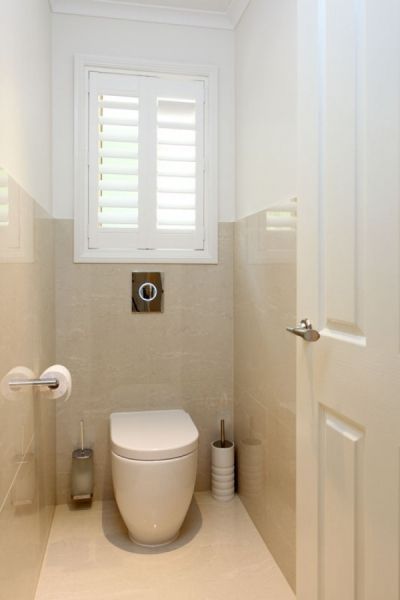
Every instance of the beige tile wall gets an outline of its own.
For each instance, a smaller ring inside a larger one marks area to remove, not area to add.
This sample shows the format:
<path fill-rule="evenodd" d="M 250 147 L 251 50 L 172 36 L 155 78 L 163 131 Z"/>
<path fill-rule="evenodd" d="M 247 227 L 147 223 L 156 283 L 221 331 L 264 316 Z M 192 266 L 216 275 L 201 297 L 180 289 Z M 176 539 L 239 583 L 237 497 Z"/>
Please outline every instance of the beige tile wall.
<path fill-rule="evenodd" d="M 272 234 L 266 230 L 266 213 L 262 212 L 242 220 L 235 227 L 235 248 L 233 253 L 233 225 L 220 225 L 220 263 L 216 266 L 162 265 L 138 266 L 137 270 L 161 270 L 165 275 L 165 312 L 160 315 L 135 315 L 130 312 L 130 282 L 133 265 L 74 264 L 72 260 L 73 222 L 68 220 L 56 222 L 56 262 L 57 360 L 70 368 L 73 378 L 73 394 L 68 403 L 59 402 L 57 410 L 57 485 L 59 502 L 69 501 L 71 450 L 79 444 L 79 422 L 82 417 L 86 423 L 87 442 L 95 451 L 95 498 L 112 498 L 108 434 L 108 418 L 111 411 L 182 407 L 191 414 L 201 433 L 198 489 L 209 489 L 209 442 L 217 436 L 219 418 L 225 417 L 231 436 L 233 388 L 233 294 L 235 299 L 234 331 L 235 335 L 235 437 L 238 450 L 239 491 L 247 509 L 289 582 L 295 588 L 295 343 L 284 327 L 295 321 L 295 232 Z M 233 254 L 235 262 L 235 282 L 233 286 Z"/>
<path fill-rule="evenodd" d="M 295 340 L 284 329 L 295 321 L 296 298 L 295 231 L 267 231 L 266 211 L 238 221 L 235 227 L 235 276 L 234 280 L 235 312 L 234 320 L 235 372 L 235 438 L 238 451 L 239 481 L 240 495 L 249 513 L 290 584 L 295 588 L 295 389 Z"/>
<path fill-rule="evenodd" d="M 219 418 L 225 417 L 230 432 L 232 422 L 233 384 L 233 224 L 220 224 L 220 261 L 218 265 L 143 265 L 121 264 L 74 264 L 72 256 L 73 224 L 72 220 L 59 220 L 56 225 L 56 295 L 57 317 L 57 361 L 71 369 L 74 391 L 69 402 L 58 404 L 57 421 L 57 482 L 58 502 L 69 501 L 71 452 L 79 442 L 79 421 L 84 418 L 88 445 L 94 448 L 95 466 L 95 498 L 112 498 L 108 420 L 109 414 L 114 411 L 155 409 L 182 407 L 190 413 L 200 432 L 200 451 L 197 490 L 209 489 L 210 482 L 210 442 L 217 437 Z M 151 270 L 164 272 L 165 310 L 163 314 L 132 314 L 130 296 L 131 273 L 135 270 Z"/>
<path fill-rule="evenodd" d="M 55 500 L 55 405 L 33 390 L 7 393 L 2 385 L 0 396 L 0 454 L 2 462 L 0 472 L 0 600 L 32 600 L 34 593 L 53 515 Z M 9 210 L 12 217 L 9 226 L 0 228 L 0 380 L 12 367 L 27 366 L 36 376 L 54 362 L 55 352 L 54 336 L 55 328 L 54 314 L 53 225 L 51 220 L 11 177 L 9 183 Z"/>

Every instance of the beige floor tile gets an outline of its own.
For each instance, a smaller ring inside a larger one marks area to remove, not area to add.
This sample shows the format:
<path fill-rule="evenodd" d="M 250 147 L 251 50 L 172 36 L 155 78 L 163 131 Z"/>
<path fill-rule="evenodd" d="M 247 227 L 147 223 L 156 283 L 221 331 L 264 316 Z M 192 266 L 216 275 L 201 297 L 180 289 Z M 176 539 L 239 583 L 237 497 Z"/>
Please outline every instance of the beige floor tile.
<path fill-rule="evenodd" d="M 239 498 L 227 504 L 217 503 L 208 492 L 196 494 L 179 538 L 175 543 L 159 551 L 143 549 L 131 543 L 114 502 L 97 502 L 88 510 L 71 510 L 66 504 L 57 507 L 37 593 L 35 600 L 216 600 L 221 598 L 235 600 L 294 600 L 294 595 L 250 519 Z"/>

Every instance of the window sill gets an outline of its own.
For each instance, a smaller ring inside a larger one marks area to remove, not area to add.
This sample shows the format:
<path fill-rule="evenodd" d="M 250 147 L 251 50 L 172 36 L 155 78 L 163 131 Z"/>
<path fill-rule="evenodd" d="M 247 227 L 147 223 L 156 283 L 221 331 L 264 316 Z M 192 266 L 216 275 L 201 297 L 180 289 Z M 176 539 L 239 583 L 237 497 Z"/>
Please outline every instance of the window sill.
<path fill-rule="evenodd" d="M 205 251 L 166 251 L 162 254 L 158 251 L 143 251 L 129 252 L 121 250 L 103 250 L 96 249 L 90 250 L 88 249 L 82 252 L 75 251 L 74 260 L 75 263 L 107 263 L 158 264 L 218 264 L 218 253 L 217 249 L 212 253 Z"/>

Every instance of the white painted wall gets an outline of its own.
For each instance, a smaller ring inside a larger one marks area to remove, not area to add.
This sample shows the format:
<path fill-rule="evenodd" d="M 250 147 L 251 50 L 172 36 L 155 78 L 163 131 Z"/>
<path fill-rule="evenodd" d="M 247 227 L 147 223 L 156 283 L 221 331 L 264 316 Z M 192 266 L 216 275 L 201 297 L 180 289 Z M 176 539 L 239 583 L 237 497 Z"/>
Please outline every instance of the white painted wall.
<path fill-rule="evenodd" d="M 216 65 L 219 69 L 219 103 L 220 107 L 219 134 L 219 211 L 220 221 L 230 221 L 234 220 L 234 84 L 234 31 L 198 28 L 78 16 L 53 15 L 53 90 L 54 198 L 54 214 L 56 218 L 73 218 L 74 169 L 73 160 L 73 112 L 74 108 L 73 71 L 73 54 L 87 54 L 131 58 L 133 67 L 136 58 L 169 62 L 181 62 Z"/>
<path fill-rule="evenodd" d="M 297 52 L 296 31 L 297 25 L 296 0 L 251 0 L 236 30 L 235 50 L 236 88 L 236 217 L 240 218 L 262 210 L 270 205 L 296 196 L 296 124 Z"/>
<path fill-rule="evenodd" d="M 51 58 L 50 35 L 50 14 L 48 0 L 37 0 L 21 1 L 0 0 L 0 38 L 1 42 L 0 61 L 0 163 L 36 201 L 50 212 L 51 206 L 51 187 L 50 183 L 51 171 L 51 135 L 50 66 Z"/>

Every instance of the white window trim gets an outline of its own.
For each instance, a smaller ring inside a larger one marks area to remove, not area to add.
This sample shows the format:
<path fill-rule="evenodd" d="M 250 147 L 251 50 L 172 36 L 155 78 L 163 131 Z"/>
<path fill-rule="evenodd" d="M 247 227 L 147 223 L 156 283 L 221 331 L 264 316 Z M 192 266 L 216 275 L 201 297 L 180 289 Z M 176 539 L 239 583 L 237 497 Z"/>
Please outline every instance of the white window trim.
<path fill-rule="evenodd" d="M 74 248 L 74 261 L 78 263 L 185 263 L 216 264 L 218 260 L 218 70 L 216 66 L 205 65 L 177 64 L 99 56 L 75 55 L 74 146 L 75 179 Z M 206 99 L 205 130 L 206 146 L 205 150 L 206 162 L 204 221 L 206 237 L 204 250 L 199 251 L 187 250 L 148 250 L 116 249 L 110 250 L 89 248 L 88 237 L 88 124 L 88 73 L 95 68 L 108 73 L 118 71 L 125 74 L 161 74 L 204 79 L 206 89 Z"/>

